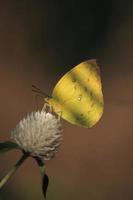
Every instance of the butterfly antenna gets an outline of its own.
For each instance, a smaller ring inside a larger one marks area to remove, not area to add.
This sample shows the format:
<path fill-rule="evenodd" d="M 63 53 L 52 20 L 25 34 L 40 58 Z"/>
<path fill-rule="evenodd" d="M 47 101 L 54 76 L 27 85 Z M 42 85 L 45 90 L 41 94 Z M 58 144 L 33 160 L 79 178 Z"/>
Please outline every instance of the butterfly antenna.
<path fill-rule="evenodd" d="M 33 85 L 32 86 L 32 91 L 36 93 L 38 93 L 44 96 L 45 97 L 50 97 L 50 96 L 38 88 L 37 86 Z"/>

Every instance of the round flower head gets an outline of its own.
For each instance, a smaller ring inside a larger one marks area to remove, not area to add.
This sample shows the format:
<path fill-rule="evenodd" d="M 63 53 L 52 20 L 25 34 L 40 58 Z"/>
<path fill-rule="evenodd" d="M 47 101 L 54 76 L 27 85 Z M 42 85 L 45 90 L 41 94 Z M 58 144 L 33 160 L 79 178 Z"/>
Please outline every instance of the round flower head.
<path fill-rule="evenodd" d="M 27 117 L 20 121 L 16 127 L 11 133 L 12 138 L 13 138 L 23 151 L 30 154 L 30 156 L 42 158 L 45 160 L 48 160 L 54 157 L 58 147 L 61 143 L 62 139 L 62 133 L 60 121 L 52 114 L 45 111 L 40 111 L 42 112 L 37 111 L 39 112 L 34 112 L 28 115 Z"/>

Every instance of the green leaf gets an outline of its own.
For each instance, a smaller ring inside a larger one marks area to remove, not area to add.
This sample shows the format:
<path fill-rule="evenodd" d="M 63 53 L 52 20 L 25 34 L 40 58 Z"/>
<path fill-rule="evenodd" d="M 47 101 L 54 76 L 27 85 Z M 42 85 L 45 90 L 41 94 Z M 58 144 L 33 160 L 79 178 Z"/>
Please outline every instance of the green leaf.
<path fill-rule="evenodd" d="M 35 158 L 39 166 L 42 178 L 42 189 L 45 200 L 46 198 L 47 192 L 49 181 L 48 175 L 45 173 L 45 166 L 44 162 L 40 159 L 39 158 Z"/>
<path fill-rule="evenodd" d="M 18 145 L 16 143 L 9 141 L 3 141 L 5 142 L 0 142 L 0 153 L 4 153 L 11 150 L 16 149 L 20 149 Z"/>
<path fill-rule="evenodd" d="M 49 178 L 48 178 L 47 174 L 44 174 L 42 182 L 42 186 L 43 194 L 46 200 L 46 198 L 47 190 L 49 182 Z"/>

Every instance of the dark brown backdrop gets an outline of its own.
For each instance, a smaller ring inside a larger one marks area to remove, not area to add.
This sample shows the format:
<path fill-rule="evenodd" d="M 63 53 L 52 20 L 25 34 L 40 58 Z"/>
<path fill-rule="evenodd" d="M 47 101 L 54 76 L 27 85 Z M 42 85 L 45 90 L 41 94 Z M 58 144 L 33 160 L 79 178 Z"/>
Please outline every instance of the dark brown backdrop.
<path fill-rule="evenodd" d="M 97 58 L 101 66 L 101 70 L 105 103 L 104 115 L 99 123 L 91 129 L 80 128 L 72 125 L 62 120 L 64 128 L 64 140 L 56 159 L 47 162 L 47 169 L 50 179 L 50 183 L 48 193 L 48 199 L 53 200 L 60 199 L 65 200 L 69 199 L 84 200 L 133 200 L 133 176 L 132 172 L 133 166 L 133 138 L 132 134 L 133 126 L 132 118 L 133 102 L 132 86 L 133 64 L 133 28 L 132 3 L 128 0 L 124 2 L 118 0 L 110 1 L 73 1 L 28 1 L 7 1 L 0 2 L 0 140 L 6 139 L 10 137 L 10 132 L 15 126 L 18 121 L 29 112 L 41 107 L 43 103 L 41 99 L 38 100 L 38 107 L 35 99 L 35 95 L 31 91 L 31 85 L 36 84 L 47 93 L 51 94 L 53 87 L 58 80 L 68 69 L 82 61 L 89 58 Z M 0 200 L 6 200 L 13 199 L 15 200 L 42 199 L 40 180 L 38 169 L 35 162 L 29 159 L 24 164 L 6 186 L 0 192 Z M 14 151 L 0 156 L 0 176 L 1 178 L 16 161 L 20 156 L 19 152 Z"/>

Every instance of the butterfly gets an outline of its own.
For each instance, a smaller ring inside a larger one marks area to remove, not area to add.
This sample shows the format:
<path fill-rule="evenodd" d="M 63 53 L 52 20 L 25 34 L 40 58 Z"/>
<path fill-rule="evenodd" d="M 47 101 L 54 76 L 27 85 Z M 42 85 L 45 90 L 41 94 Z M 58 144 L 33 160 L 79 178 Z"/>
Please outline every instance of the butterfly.
<path fill-rule="evenodd" d="M 103 97 L 101 79 L 100 74 L 100 70 L 96 62 L 96 60 L 88 60 L 86 61 L 81 63 L 74 67 L 69 71 L 61 77 L 61 78 L 57 83 L 54 88 L 51 96 L 46 95 L 46 97 L 44 97 L 44 101 L 51 107 L 54 112 L 67 121 L 73 124 L 88 128 L 92 127 L 93 126 L 98 122 L 101 117 L 103 113 L 103 108 L 104 104 Z"/>

